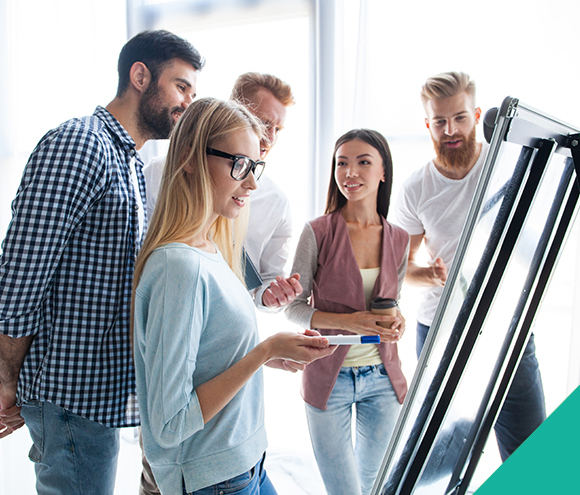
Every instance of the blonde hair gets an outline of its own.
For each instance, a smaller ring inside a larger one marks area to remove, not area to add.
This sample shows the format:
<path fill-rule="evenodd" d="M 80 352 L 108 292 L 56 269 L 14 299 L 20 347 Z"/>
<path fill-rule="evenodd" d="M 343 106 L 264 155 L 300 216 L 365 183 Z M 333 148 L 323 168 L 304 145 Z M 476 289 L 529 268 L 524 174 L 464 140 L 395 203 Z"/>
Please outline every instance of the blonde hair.
<path fill-rule="evenodd" d="M 476 84 L 469 75 L 463 72 L 452 71 L 439 74 L 435 76 L 428 78 L 421 90 L 420 96 L 425 109 L 429 100 L 438 99 L 442 99 L 455 96 L 462 92 L 466 92 L 470 99 L 475 109 Z"/>
<path fill-rule="evenodd" d="M 232 101 L 223 101 L 212 98 L 203 98 L 192 103 L 180 118 L 171 135 L 169 148 L 165 163 L 158 197 L 145 240 L 136 261 L 133 284 L 133 297 L 145 264 L 154 249 L 172 242 L 186 242 L 201 232 L 213 213 L 212 182 L 207 162 L 206 147 L 211 147 L 229 134 L 242 129 L 252 129 L 260 140 L 262 133 L 262 127 L 255 117 L 244 107 Z M 247 222 L 247 215 L 242 215 L 233 221 L 220 216 L 212 225 L 209 234 L 212 240 L 216 244 L 229 265 L 241 281 L 244 281 L 243 270 L 242 250 Z"/>
<path fill-rule="evenodd" d="M 286 107 L 294 104 L 295 100 L 289 85 L 277 77 L 269 74 L 262 74 L 255 72 L 249 72 L 239 76 L 234 84 L 230 98 L 247 107 L 255 95 L 260 89 L 264 89 L 272 93 L 272 95 Z"/>

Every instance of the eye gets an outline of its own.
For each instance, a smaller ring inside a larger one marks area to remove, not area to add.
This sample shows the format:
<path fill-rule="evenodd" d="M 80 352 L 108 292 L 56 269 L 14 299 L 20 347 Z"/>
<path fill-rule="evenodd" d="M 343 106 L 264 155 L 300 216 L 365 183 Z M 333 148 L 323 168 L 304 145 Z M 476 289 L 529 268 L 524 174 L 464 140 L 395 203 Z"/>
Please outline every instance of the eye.
<path fill-rule="evenodd" d="M 182 92 L 185 92 L 186 91 L 186 87 L 183 85 L 178 85 L 178 89 Z"/>
<path fill-rule="evenodd" d="M 370 161 L 366 160 L 361 160 L 359 163 L 362 165 L 370 165 L 371 163 Z"/>
<path fill-rule="evenodd" d="M 336 165 L 338 167 L 345 166 L 348 164 L 344 161 L 338 161 Z"/>
<path fill-rule="evenodd" d="M 435 121 L 435 126 L 444 126 L 446 123 L 447 122 L 443 119 Z"/>

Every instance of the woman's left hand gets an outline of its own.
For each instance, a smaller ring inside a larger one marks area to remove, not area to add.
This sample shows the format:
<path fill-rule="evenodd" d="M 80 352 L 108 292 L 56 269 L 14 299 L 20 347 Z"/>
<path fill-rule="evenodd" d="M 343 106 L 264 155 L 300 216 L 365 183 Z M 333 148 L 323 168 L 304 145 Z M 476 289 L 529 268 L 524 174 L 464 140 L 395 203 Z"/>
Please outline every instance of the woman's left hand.
<path fill-rule="evenodd" d="M 391 343 L 400 341 L 406 329 L 406 321 L 401 312 L 397 307 L 397 316 L 387 316 L 381 325 L 387 327 L 378 333 L 381 337 L 381 342 L 391 342 Z"/>

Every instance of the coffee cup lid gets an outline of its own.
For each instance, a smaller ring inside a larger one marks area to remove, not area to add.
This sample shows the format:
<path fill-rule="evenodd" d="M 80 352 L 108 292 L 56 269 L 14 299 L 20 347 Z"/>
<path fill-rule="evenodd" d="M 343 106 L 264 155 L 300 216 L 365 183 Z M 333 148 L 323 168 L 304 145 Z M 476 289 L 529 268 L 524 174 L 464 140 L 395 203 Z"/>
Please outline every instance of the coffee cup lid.
<path fill-rule="evenodd" d="M 394 299 L 377 297 L 371 302 L 370 307 L 373 309 L 388 309 L 392 308 L 397 307 L 397 301 Z"/>

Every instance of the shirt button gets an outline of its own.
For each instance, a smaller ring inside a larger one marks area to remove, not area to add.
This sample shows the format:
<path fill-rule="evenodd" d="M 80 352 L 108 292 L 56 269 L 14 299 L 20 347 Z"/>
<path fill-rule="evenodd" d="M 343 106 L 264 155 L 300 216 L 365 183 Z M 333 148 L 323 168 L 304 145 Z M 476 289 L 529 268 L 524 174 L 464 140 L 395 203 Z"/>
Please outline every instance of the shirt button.
<path fill-rule="evenodd" d="M 134 210 L 137 211 L 139 210 L 139 205 L 137 204 L 135 205 L 134 206 Z"/>
<path fill-rule="evenodd" d="M 130 149 L 130 154 L 131 156 L 135 156 L 136 154 L 136 150 L 134 149 Z"/>

